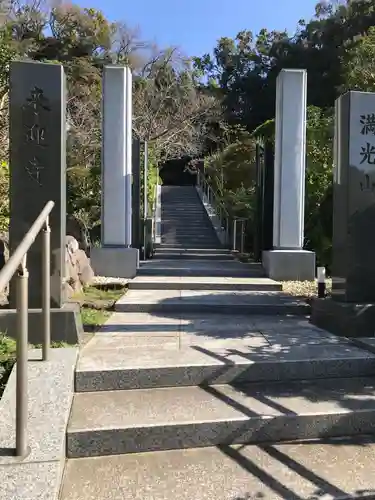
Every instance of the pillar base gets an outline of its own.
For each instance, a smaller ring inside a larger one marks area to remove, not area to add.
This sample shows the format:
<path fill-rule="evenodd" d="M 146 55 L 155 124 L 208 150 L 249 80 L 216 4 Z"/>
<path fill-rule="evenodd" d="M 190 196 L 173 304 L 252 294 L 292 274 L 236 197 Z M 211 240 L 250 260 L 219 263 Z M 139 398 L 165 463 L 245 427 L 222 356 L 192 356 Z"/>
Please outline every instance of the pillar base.
<path fill-rule="evenodd" d="M 262 254 L 262 265 L 268 277 L 276 281 L 311 281 L 315 279 L 315 252 L 300 250 L 276 250 L 264 251 Z"/>
<path fill-rule="evenodd" d="M 77 303 L 65 303 L 62 308 L 51 308 L 51 342 L 64 342 L 73 345 L 81 343 L 83 339 L 84 332 L 80 315 L 80 309 Z M 41 309 L 29 309 L 28 313 L 29 331 L 28 340 L 30 344 L 41 344 L 43 341 L 43 317 Z M 0 311 L 0 331 L 5 333 L 12 338 L 17 339 L 18 335 L 17 318 L 17 311 L 14 309 L 4 309 Z"/>
<path fill-rule="evenodd" d="M 139 250 L 135 248 L 121 247 L 95 247 L 91 249 L 90 258 L 91 264 L 96 275 L 117 278 L 126 278 L 131 279 L 135 277 L 139 263 Z"/>

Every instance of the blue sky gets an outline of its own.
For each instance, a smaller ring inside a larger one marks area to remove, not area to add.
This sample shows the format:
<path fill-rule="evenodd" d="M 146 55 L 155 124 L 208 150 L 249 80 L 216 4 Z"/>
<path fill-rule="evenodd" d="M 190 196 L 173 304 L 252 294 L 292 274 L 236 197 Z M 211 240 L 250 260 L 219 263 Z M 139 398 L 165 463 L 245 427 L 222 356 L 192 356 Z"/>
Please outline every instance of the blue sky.
<path fill-rule="evenodd" d="M 187 56 L 200 55 L 206 52 L 211 52 L 218 39 L 223 36 L 234 37 L 240 30 L 249 29 L 256 33 L 263 27 L 272 30 L 287 30 L 293 33 L 299 19 L 303 18 L 307 20 L 313 16 L 316 0 L 141 0 L 78 0 L 81 6 L 99 8 L 111 21 L 121 20 L 133 27 L 139 27 L 144 39 L 155 41 L 160 47 L 171 46 L 178 46 Z"/>

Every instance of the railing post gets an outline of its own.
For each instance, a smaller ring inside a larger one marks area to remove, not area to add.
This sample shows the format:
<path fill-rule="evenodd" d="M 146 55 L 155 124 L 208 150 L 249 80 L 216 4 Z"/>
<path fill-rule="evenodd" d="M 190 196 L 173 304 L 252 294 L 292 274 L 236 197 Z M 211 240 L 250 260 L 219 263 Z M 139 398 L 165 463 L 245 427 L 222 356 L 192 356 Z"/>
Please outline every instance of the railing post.
<path fill-rule="evenodd" d="M 241 238 L 240 251 L 242 255 L 244 251 L 244 220 L 241 220 Z"/>
<path fill-rule="evenodd" d="M 226 225 L 225 224 L 226 235 L 226 245 L 229 249 L 230 247 L 230 220 L 228 215 L 227 214 L 225 219 Z"/>
<path fill-rule="evenodd" d="M 28 315 L 28 271 L 26 267 L 26 254 L 17 276 L 17 338 L 16 353 L 17 357 L 16 372 L 16 453 L 17 457 L 26 457 L 28 450 L 27 434 L 28 414 Z"/>
<path fill-rule="evenodd" d="M 50 295 L 51 297 L 50 288 L 50 238 L 51 230 L 49 224 L 49 217 L 47 217 L 44 229 L 42 233 L 43 242 L 42 249 L 42 305 L 43 327 L 43 341 L 42 350 L 43 360 L 47 361 L 49 357 L 50 351 L 51 335 L 50 330 Z"/>
<path fill-rule="evenodd" d="M 148 218 L 148 142 L 144 140 L 144 159 L 143 180 L 144 178 L 143 187 L 144 190 L 143 195 L 143 257 L 145 261 L 146 259 L 147 252 L 146 248 L 147 240 L 146 219 Z"/>

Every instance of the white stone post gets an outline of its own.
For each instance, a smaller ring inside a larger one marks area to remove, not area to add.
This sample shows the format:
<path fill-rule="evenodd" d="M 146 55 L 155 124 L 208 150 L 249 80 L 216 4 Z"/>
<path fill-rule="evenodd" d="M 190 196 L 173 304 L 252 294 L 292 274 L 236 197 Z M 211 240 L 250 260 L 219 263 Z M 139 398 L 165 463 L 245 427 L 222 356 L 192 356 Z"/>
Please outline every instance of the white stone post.
<path fill-rule="evenodd" d="M 263 252 L 263 264 L 267 273 L 271 278 L 279 280 L 311 280 L 315 278 L 315 253 L 303 250 L 304 232 L 306 135 L 307 71 L 299 69 L 287 69 L 281 71 L 277 79 L 276 97 L 275 140 L 274 189 L 273 251 Z"/>
<path fill-rule="evenodd" d="M 95 272 L 105 276 L 130 278 L 135 276 L 138 262 L 138 249 L 131 248 L 132 240 L 132 75 L 129 67 L 117 66 L 112 65 L 104 68 L 102 87 L 102 214 L 101 218 L 102 228 L 102 235 L 101 248 L 93 248 L 91 255 L 91 259 Z"/>

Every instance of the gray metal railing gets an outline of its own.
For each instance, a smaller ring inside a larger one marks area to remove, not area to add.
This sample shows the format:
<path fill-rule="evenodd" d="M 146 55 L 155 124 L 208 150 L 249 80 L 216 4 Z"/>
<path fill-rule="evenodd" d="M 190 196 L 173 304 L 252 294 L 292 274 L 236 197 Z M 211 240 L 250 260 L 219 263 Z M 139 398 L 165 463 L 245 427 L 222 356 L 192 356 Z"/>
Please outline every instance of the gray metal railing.
<path fill-rule="evenodd" d="M 220 222 L 221 229 L 224 233 L 225 245 L 234 251 L 239 251 L 240 253 L 244 253 L 246 228 L 247 219 L 231 216 L 226 209 L 219 196 L 209 183 L 203 174 L 198 171 L 197 180 L 198 187 L 206 197 L 209 205 L 212 207 Z"/>
<path fill-rule="evenodd" d="M 28 417 L 28 288 L 29 273 L 27 267 L 27 253 L 42 229 L 42 317 L 43 333 L 42 356 L 44 361 L 48 360 L 50 351 L 50 236 L 49 215 L 54 206 L 54 201 L 49 201 L 45 206 L 3 268 L 0 273 L 0 291 L 4 290 L 17 271 L 16 286 L 16 302 L 17 328 L 16 351 L 16 455 L 20 457 L 26 457 L 28 450 L 27 421 Z"/>

